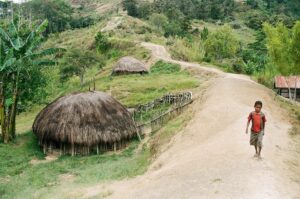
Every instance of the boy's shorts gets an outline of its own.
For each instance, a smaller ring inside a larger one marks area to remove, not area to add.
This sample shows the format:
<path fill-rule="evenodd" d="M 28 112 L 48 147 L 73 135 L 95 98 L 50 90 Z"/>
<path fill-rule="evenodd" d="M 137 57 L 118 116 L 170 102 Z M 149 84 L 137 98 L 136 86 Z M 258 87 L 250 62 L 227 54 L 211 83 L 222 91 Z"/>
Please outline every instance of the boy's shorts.
<path fill-rule="evenodd" d="M 258 133 L 256 133 L 252 131 L 251 132 L 250 141 L 250 145 L 257 145 L 258 147 L 262 147 L 263 145 L 262 141 L 263 141 L 264 132 L 262 131 Z"/>

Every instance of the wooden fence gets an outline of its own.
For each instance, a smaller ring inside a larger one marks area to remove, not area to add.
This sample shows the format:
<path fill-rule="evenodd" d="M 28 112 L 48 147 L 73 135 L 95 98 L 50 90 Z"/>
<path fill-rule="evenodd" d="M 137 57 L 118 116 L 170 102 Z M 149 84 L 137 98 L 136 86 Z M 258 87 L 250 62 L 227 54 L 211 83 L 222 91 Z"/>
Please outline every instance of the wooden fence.
<path fill-rule="evenodd" d="M 192 96 L 192 92 L 188 92 L 184 93 L 174 94 L 169 94 L 162 97 L 162 98 L 154 100 L 153 102 L 148 103 L 144 105 L 140 105 L 136 110 L 138 112 L 145 111 L 149 111 L 149 110 L 161 105 L 168 103 L 174 105 L 172 108 L 161 114 L 153 118 L 149 121 L 141 124 L 137 124 L 137 129 L 139 134 L 142 135 L 156 131 L 160 129 L 163 125 L 183 112 L 187 107 L 187 106 L 193 102 Z"/>

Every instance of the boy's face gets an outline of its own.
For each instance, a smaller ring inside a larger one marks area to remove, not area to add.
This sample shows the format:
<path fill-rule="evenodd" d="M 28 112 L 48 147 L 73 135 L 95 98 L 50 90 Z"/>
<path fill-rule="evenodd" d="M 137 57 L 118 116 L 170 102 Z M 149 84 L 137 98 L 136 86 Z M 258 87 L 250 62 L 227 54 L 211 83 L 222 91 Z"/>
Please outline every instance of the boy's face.
<path fill-rule="evenodd" d="M 260 112 L 262 107 L 260 106 L 262 105 L 257 105 L 253 108 L 255 108 L 255 112 L 259 113 Z"/>

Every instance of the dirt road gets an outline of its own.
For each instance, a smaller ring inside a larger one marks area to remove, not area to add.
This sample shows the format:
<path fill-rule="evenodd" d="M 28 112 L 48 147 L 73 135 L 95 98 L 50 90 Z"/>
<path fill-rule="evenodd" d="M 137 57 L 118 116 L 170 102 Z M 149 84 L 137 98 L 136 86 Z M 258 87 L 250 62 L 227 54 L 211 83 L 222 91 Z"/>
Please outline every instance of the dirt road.
<path fill-rule="evenodd" d="M 162 46 L 146 43 L 142 44 L 152 51 L 154 58 L 179 63 L 184 67 L 193 67 L 198 69 L 216 73 L 217 77 L 212 79 L 203 99 L 193 103 L 194 117 L 186 128 L 173 138 L 171 147 L 155 160 L 147 173 L 136 178 L 110 184 L 103 191 L 109 191 L 113 194 L 107 198 L 124 199 L 176 199 L 227 198 L 233 199 L 237 198 L 254 199 L 279 199 L 300 198 L 300 180 L 290 167 L 290 160 L 297 158 L 291 151 L 290 139 L 288 135 L 289 123 L 286 119 L 286 113 L 273 101 L 274 95 L 270 90 L 250 80 L 247 76 L 224 73 L 216 69 L 206 68 L 199 65 L 172 60 L 167 51 Z M 264 139 L 264 147 L 262 152 L 263 160 L 258 160 L 253 157 L 254 149 L 249 146 L 249 135 L 245 134 L 246 117 L 253 110 L 252 105 L 258 99 L 263 101 L 264 105 L 263 110 L 267 118 L 266 129 Z M 102 191 L 100 187 L 92 187 L 88 193 L 87 198 Z M 299 167 L 299 161 L 293 163 Z"/>

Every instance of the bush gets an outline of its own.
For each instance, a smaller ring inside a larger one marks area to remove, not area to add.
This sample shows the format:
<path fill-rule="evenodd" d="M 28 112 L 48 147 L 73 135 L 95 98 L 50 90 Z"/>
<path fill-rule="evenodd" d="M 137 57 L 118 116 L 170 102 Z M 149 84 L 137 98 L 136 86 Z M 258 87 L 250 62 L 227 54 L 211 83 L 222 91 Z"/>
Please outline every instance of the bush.
<path fill-rule="evenodd" d="M 178 38 L 174 38 L 176 39 L 173 39 L 173 43 L 170 43 L 170 40 L 168 40 L 168 44 L 172 44 L 170 46 L 170 50 L 173 58 L 185 61 L 196 62 L 200 62 L 203 60 L 205 53 L 205 52 L 198 38 L 192 38 L 188 39 L 186 38 L 182 39 Z"/>
<path fill-rule="evenodd" d="M 181 66 L 178 64 L 168 63 L 161 61 L 159 61 L 155 63 L 151 68 L 151 73 L 168 74 L 179 72 L 181 70 Z"/>
<path fill-rule="evenodd" d="M 124 0 L 123 3 L 123 9 L 126 10 L 129 16 L 138 17 L 139 13 L 138 14 L 138 9 L 136 0 Z"/>
<path fill-rule="evenodd" d="M 232 70 L 237 73 L 243 73 L 244 71 L 244 66 L 245 64 L 242 59 L 238 59 L 234 61 L 232 65 Z"/>
<path fill-rule="evenodd" d="M 267 21 L 269 21 L 269 19 L 267 15 L 261 11 L 249 11 L 247 15 L 245 20 L 245 24 L 249 27 L 253 29 L 257 30 L 262 28 L 262 24 Z"/>
<path fill-rule="evenodd" d="M 95 42 L 97 50 L 102 53 L 106 52 L 109 49 L 110 45 L 109 40 L 108 42 L 108 37 L 102 33 L 100 32 L 98 32 L 95 38 L 95 41 L 97 42 Z"/>
<path fill-rule="evenodd" d="M 206 27 L 204 27 L 200 34 L 202 40 L 204 41 L 208 38 L 209 32 L 208 28 Z"/>
<path fill-rule="evenodd" d="M 241 25 L 240 24 L 235 22 L 236 23 L 231 23 L 231 27 L 234 29 L 240 29 L 241 27 Z"/>
<path fill-rule="evenodd" d="M 209 34 L 207 39 L 204 44 L 204 47 L 206 52 L 206 56 L 211 57 L 215 59 L 231 58 L 235 56 L 239 48 L 239 44 L 238 40 L 234 36 L 232 28 L 228 25 L 224 25 L 219 29 L 216 32 Z"/>
<path fill-rule="evenodd" d="M 165 33 L 164 36 L 166 37 L 180 35 L 178 36 L 183 36 L 184 32 L 181 27 L 181 25 L 177 22 L 173 21 L 171 22 L 166 25 L 165 25 L 164 29 Z"/>
<path fill-rule="evenodd" d="M 162 31 L 164 27 L 168 24 L 168 18 L 163 14 L 154 13 L 150 16 L 149 20 L 153 26 L 154 25 L 159 31 Z"/>

